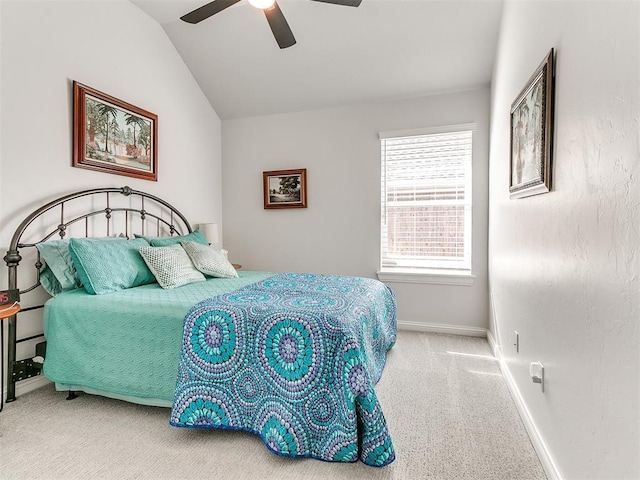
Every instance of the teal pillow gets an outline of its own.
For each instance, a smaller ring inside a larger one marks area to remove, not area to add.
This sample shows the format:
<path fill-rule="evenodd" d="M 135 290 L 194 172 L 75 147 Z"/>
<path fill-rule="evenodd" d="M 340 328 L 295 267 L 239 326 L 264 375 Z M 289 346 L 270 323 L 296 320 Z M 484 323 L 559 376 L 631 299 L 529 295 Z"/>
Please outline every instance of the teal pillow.
<path fill-rule="evenodd" d="M 62 239 L 60 240 L 52 240 L 37 244 L 36 246 L 45 265 L 43 267 L 40 272 L 40 281 L 45 290 L 51 295 L 54 296 L 64 291 L 78 288 L 82 286 L 71 257 L 69 253 L 69 239 Z"/>
<path fill-rule="evenodd" d="M 179 236 L 163 237 L 144 237 L 136 235 L 137 238 L 145 238 L 149 242 L 151 246 L 158 247 L 163 247 L 176 244 L 179 244 L 184 241 L 190 241 L 198 243 L 205 245 L 209 244 L 205 236 L 198 230 L 197 230 L 186 235 Z"/>
<path fill-rule="evenodd" d="M 106 240 L 95 238 L 72 238 L 69 242 L 69 251 L 79 277 L 88 293 L 98 295 L 121 290 L 141 285 L 155 282 L 155 278 L 140 255 L 138 249 L 144 246 L 148 246 L 148 242 L 141 238 L 130 240 L 123 238 L 114 238 Z"/>
<path fill-rule="evenodd" d="M 40 283 L 46 292 L 52 297 L 62 293 L 63 290 L 59 281 L 55 276 L 51 269 L 45 264 L 41 268 L 39 274 L 39 279 Z"/>
<path fill-rule="evenodd" d="M 40 258 L 44 261 L 40 273 L 40 282 L 43 287 L 52 297 L 64 291 L 73 290 L 82 287 L 81 283 L 69 252 L 69 239 L 58 239 L 35 244 L 40 254 Z M 119 235 L 111 237 L 98 237 L 102 240 L 111 240 L 115 238 L 126 238 L 124 234 L 120 233 Z"/>

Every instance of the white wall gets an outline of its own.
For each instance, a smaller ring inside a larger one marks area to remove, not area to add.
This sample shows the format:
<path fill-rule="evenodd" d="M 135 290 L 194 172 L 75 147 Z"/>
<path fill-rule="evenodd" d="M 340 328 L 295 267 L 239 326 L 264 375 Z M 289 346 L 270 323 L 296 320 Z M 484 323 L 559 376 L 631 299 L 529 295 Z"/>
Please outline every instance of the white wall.
<path fill-rule="evenodd" d="M 219 119 L 160 26 L 143 12 L 126 0 L 73 1 L 19 1 L 3 0 L 0 4 L 1 113 L 0 126 L 0 250 L 3 257 L 13 232 L 23 217 L 45 201 L 76 190 L 97 187 L 119 187 L 125 185 L 163 197 L 181 211 L 194 223 L 221 220 L 221 125 Z M 157 114 L 159 131 L 158 160 L 158 183 L 72 167 L 72 80 L 75 80 Z M 20 325 L 21 335 L 41 329 L 37 321 L 31 326 L 28 321 Z M 7 280 L 6 265 L 0 262 L 0 288 L 6 288 Z"/>
<path fill-rule="evenodd" d="M 2 50 L 2 46 L 1 42 L 2 38 L 2 13 L 3 9 L 0 3 L 0 123 L 3 107 L 3 105 L 1 101 L 3 97 L 3 86 Z M 3 177 L 2 171 L 3 171 L 2 164 L 3 166 L 2 145 L 2 127 L 0 130 L 0 182 Z M 0 219 L 2 218 L 1 214 L 2 210 L 2 196 L 0 193 Z M 0 384 L 0 389 L 2 386 Z"/>
<path fill-rule="evenodd" d="M 506 366 L 558 473 L 566 479 L 640 478 L 639 366 L 640 268 L 638 259 L 640 191 L 639 186 L 640 4 L 634 1 L 508 1 L 505 7 L 493 79 L 490 172 L 490 284 L 493 300 L 491 333 L 501 348 Z M 509 200 L 509 106 L 551 47 L 557 48 L 556 119 L 552 193 L 516 200 Z M 530 380 L 529 362 L 540 361 L 545 365 L 545 392 Z M 509 337 L 515 329 L 520 333 L 520 354 L 516 354 Z"/>
<path fill-rule="evenodd" d="M 399 321 L 417 325 L 442 324 L 483 329 L 488 326 L 488 307 L 486 258 L 487 246 L 487 216 L 489 89 L 481 89 L 459 93 L 347 107 L 223 121 L 223 162 L 224 246 L 230 250 L 230 259 L 250 269 L 274 271 L 298 271 L 374 277 L 379 265 L 380 191 L 380 149 L 378 132 L 475 122 L 477 127 L 474 137 L 473 202 L 473 272 L 478 276 L 473 286 L 458 286 L 391 284 L 397 296 Z M 308 179 L 308 209 L 263 210 L 262 171 L 306 167 Z"/>

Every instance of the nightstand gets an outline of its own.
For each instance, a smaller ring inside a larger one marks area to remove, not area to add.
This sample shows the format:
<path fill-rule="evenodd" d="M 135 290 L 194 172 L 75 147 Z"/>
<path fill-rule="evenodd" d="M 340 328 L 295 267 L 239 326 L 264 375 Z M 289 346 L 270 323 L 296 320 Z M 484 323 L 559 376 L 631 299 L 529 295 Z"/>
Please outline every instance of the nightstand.
<path fill-rule="evenodd" d="M 21 308 L 20 304 L 16 303 L 14 304 L 9 306 L 5 308 L 6 307 L 0 307 L 0 320 L 3 320 L 10 317 L 19 312 Z"/>
<path fill-rule="evenodd" d="M 233 267 L 237 270 L 238 270 L 242 269 L 242 265 L 238 264 L 234 264 L 236 263 L 232 264 Z"/>
<path fill-rule="evenodd" d="M 20 311 L 21 307 L 19 303 L 15 302 L 14 304 L 7 306 L 0 307 L 0 330 L 2 327 L 2 320 L 11 317 Z M 0 385 L 4 385 L 4 336 L 3 333 L 0 337 L 1 341 L 0 346 L 0 377 L 2 381 Z M 3 409 L 4 405 L 4 393 L 2 387 L 0 387 L 0 413 Z"/>

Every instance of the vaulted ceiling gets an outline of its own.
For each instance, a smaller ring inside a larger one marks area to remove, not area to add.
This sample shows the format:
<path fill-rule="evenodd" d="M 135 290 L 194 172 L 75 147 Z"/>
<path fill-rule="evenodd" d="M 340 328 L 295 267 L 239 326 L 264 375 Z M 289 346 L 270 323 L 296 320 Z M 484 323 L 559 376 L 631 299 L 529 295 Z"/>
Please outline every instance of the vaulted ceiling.
<path fill-rule="evenodd" d="M 298 42 L 292 47 L 279 49 L 263 13 L 243 0 L 195 25 L 180 21 L 181 16 L 205 4 L 209 0 L 129 0 L 157 21 L 166 32 L 219 116 L 228 119 L 314 109 L 378 100 L 390 100 L 488 86 L 490 82 L 501 16 L 502 0 L 365 0 L 356 8 L 306 0 L 278 0 L 279 4 Z"/>

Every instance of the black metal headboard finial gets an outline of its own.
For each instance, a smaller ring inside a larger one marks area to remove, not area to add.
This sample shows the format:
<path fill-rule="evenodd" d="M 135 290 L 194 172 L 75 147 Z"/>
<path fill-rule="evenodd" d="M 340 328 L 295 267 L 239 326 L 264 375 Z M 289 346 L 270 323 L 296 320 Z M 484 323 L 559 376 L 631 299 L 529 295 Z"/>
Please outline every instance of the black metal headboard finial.
<path fill-rule="evenodd" d="M 153 235 L 180 235 L 192 232 L 191 225 L 183 214 L 166 201 L 153 195 L 124 186 L 120 188 L 103 188 L 84 190 L 69 194 L 51 201 L 32 212 L 21 222 L 12 237 L 9 248 L 4 257 L 8 270 L 8 286 L 10 290 L 19 289 L 17 271 L 23 258 L 20 251 L 27 248 L 35 248 L 36 258 L 35 267 L 38 273 L 35 284 L 19 290 L 20 295 L 30 292 L 40 285 L 39 272 L 43 265 L 35 245 L 49 240 L 57 234 L 63 240 L 71 227 L 81 228 L 84 221 L 84 237 L 91 237 L 90 232 L 94 230 L 95 223 L 102 215 L 106 224 L 106 235 L 111 236 L 112 223 L 116 222 L 116 215 L 123 218 L 123 234 L 129 238 L 135 233 Z M 42 364 L 31 358 L 16 361 L 17 344 L 42 337 L 43 334 L 17 339 L 17 315 L 8 318 L 8 358 L 7 402 L 15 401 L 15 383 L 40 374 Z M 38 222 L 37 231 L 31 231 L 29 227 L 33 226 L 36 220 L 46 220 L 45 214 L 59 210 L 55 225 L 48 228 L 42 226 L 42 222 Z M 112 193 L 130 198 L 128 205 L 112 205 Z M 80 199 L 86 200 L 87 208 L 82 210 L 83 213 L 66 215 L 64 210 L 75 212 L 84 205 L 75 202 Z M 38 241 L 24 242 L 25 232 L 39 237 Z M 21 312 L 39 309 L 44 305 L 23 307 Z M 43 343 L 39 349 L 36 345 L 36 355 L 41 355 L 40 351 L 45 347 Z M 140 207 L 133 206 L 134 198 L 139 198 Z M 155 226 L 155 232 L 145 231 Z M 140 226 L 135 232 L 134 223 Z M 0 389 L 4 381 L 0 378 Z"/>

